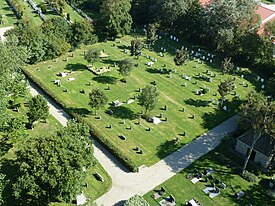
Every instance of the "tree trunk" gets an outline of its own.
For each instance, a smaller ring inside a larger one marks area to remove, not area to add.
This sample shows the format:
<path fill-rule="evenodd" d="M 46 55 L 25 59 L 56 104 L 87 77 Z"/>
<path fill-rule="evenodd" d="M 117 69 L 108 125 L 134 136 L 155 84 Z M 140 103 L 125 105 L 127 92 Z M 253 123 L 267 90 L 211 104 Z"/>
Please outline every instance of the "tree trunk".
<path fill-rule="evenodd" d="M 245 171 L 251 155 L 254 148 L 255 144 L 259 138 L 260 136 L 260 135 L 256 138 L 254 137 L 253 141 L 248 153 L 247 158 L 246 156 L 245 161 L 242 169 L 242 173 L 243 175 Z"/>

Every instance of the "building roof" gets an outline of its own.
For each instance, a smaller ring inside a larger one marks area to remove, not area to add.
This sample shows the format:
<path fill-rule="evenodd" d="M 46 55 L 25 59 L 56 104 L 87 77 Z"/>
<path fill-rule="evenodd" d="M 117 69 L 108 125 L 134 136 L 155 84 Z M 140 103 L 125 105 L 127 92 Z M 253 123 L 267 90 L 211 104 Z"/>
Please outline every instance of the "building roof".
<path fill-rule="evenodd" d="M 266 134 L 261 137 L 260 138 L 256 143 L 254 147 L 254 149 L 258 151 L 267 156 L 270 156 L 275 150 L 275 141 L 274 137 L 271 136 Z M 238 140 L 239 140 L 250 146 L 252 145 L 252 141 L 253 141 L 251 137 L 253 133 L 251 132 L 253 131 L 248 131 L 239 137 Z"/>
<path fill-rule="evenodd" d="M 259 4 L 257 7 L 256 13 L 261 17 L 261 23 L 260 28 L 258 32 L 258 34 L 263 34 L 264 30 L 264 25 L 268 22 L 272 20 L 275 20 L 275 10 L 273 10 L 269 8 L 264 4 Z M 210 0 L 200 0 L 198 1 L 202 4 L 201 5 L 205 6 L 212 1 Z"/>

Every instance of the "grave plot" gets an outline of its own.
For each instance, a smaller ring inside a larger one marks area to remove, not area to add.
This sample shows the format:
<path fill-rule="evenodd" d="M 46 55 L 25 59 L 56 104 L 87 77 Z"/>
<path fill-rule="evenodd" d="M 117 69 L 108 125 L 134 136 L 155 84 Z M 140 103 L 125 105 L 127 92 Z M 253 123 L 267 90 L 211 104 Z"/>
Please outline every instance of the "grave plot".
<path fill-rule="evenodd" d="M 156 42 L 155 47 L 150 49 L 143 48 L 141 55 L 137 58 L 130 55 L 130 43 L 133 37 L 127 36 L 119 39 L 84 47 L 73 54 L 67 54 L 55 60 L 43 62 L 23 69 L 52 96 L 59 102 L 65 106 L 69 112 L 73 113 L 82 118 L 102 137 L 121 156 L 130 160 L 133 165 L 138 166 L 145 164 L 149 166 L 181 147 L 233 115 L 236 108 L 242 102 L 249 91 L 253 90 L 253 86 L 250 82 L 253 77 L 244 69 L 234 70 L 235 75 L 222 73 L 219 67 L 220 61 L 217 55 L 202 49 L 183 45 L 175 40 L 171 40 L 168 36 L 164 36 Z M 159 92 L 158 102 L 155 108 L 144 115 L 145 109 L 138 104 L 138 96 L 142 90 L 147 85 L 155 86 Z M 99 75 L 95 74 L 87 69 L 88 62 L 84 60 L 84 52 L 90 49 L 97 49 L 109 55 L 105 58 L 100 59 L 92 65 L 96 68 L 110 68 L 109 72 Z M 89 99 L 89 94 L 94 88 L 98 88 L 105 92 L 108 98 L 108 102 L 104 108 L 98 110 L 98 115 L 94 116 L 94 110 L 88 105 Z M 220 96 L 217 90 L 220 83 L 229 78 L 234 78 L 234 91 L 227 94 L 221 107 L 220 103 Z M 135 66 L 127 78 L 127 82 L 120 81 L 123 77 L 118 72 L 118 63 L 127 58 L 131 58 Z M 190 60 L 178 67 L 173 62 L 176 49 L 182 48 L 190 52 Z"/>

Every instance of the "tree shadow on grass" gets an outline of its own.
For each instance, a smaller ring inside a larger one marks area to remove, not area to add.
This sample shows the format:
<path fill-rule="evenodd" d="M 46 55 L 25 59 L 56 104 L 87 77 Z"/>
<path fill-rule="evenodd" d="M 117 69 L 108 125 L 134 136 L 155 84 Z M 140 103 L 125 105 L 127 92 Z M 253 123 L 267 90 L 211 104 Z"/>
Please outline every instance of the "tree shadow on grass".
<path fill-rule="evenodd" d="M 120 61 L 118 61 L 110 59 L 102 59 L 101 62 L 105 64 L 114 65 L 115 63 L 117 66 Z"/>
<path fill-rule="evenodd" d="M 92 113 L 86 108 L 74 108 L 70 107 L 65 110 L 70 114 L 74 114 L 79 115 L 83 117 L 88 117 L 86 116 Z"/>
<path fill-rule="evenodd" d="M 116 118 L 125 119 L 133 120 L 138 118 L 139 116 L 139 115 L 135 113 L 130 109 L 126 107 L 122 106 L 114 107 L 115 106 L 110 106 L 109 109 L 110 111 L 111 109 L 113 113 L 112 116 Z M 108 110 L 106 111 L 107 113 L 108 111 Z"/>
<path fill-rule="evenodd" d="M 160 70 L 156 68 L 146 68 L 146 70 L 148 73 L 155 74 L 162 74 L 161 70 Z"/>
<path fill-rule="evenodd" d="M 274 204 L 274 200 L 273 198 L 267 195 L 268 183 L 268 182 L 270 180 L 262 178 L 258 184 L 254 184 L 249 187 L 249 189 L 245 190 L 243 190 L 245 194 L 245 196 L 240 199 L 241 203 L 241 205 L 246 205 L 250 204 L 255 205 L 275 205 L 271 203 L 273 202 Z"/>
<path fill-rule="evenodd" d="M 190 98 L 184 101 L 184 102 L 189 105 L 191 105 L 197 107 L 203 107 L 208 106 L 208 101 L 204 100 L 195 100 Z"/>
<path fill-rule="evenodd" d="M 92 78 L 94 79 L 92 80 L 99 82 L 97 83 L 108 84 L 116 84 L 116 83 L 118 79 L 118 78 L 111 76 L 97 76 Z"/>
<path fill-rule="evenodd" d="M 184 146 L 184 143 L 180 143 L 175 141 L 176 140 L 166 140 L 164 143 L 160 144 L 157 148 L 157 156 L 161 159 L 165 158 L 168 155 L 174 152 Z"/>
<path fill-rule="evenodd" d="M 208 113 L 204 113 L 202 116 L 203 121 L 202 124 L 203 127 L 210 130 L 219 124 L 223 122 L 234 115 L 237 111 L 238 106 L 244 101 L 240 100 L 234 99 L 236 100 L 230 101 L 226 101 L 223 105 L 227 107 L 228 110 L 227 111 L 221 110 L 223 109 L 219 106 L 213 111 L 215 112 Z"/>
<path fill-rule="evenodd" d="M 86 69 L 87 68 L 86 65 L 79 63 L 73 63 L 75 64 L 70 63 L 66 65 L 65 69 L 72 71 L 82 71 Z"/>

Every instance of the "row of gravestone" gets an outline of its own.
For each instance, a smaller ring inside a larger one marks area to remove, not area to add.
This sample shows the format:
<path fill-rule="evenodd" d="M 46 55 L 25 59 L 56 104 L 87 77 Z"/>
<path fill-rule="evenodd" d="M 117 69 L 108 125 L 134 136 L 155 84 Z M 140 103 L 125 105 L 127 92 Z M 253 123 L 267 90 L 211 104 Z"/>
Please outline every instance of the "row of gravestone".
<path fill-rule="evenodd" d="M 32 7 L 37 14 L 38 12 L 38 14 L 43 21 L 47 20 L 46 19 L 46 18 L 43 13 L 39 10 L 36 4 L 31 0 L 26 0 Z"/>
<path fill-rule="evenodd" d="M 93 20 L 84 12 L 80 9 L 76 7 L 73 3 L 67 0 L 65 1 L 80 15 L 88 21 L 88 22 L 93 23 Z"/>

